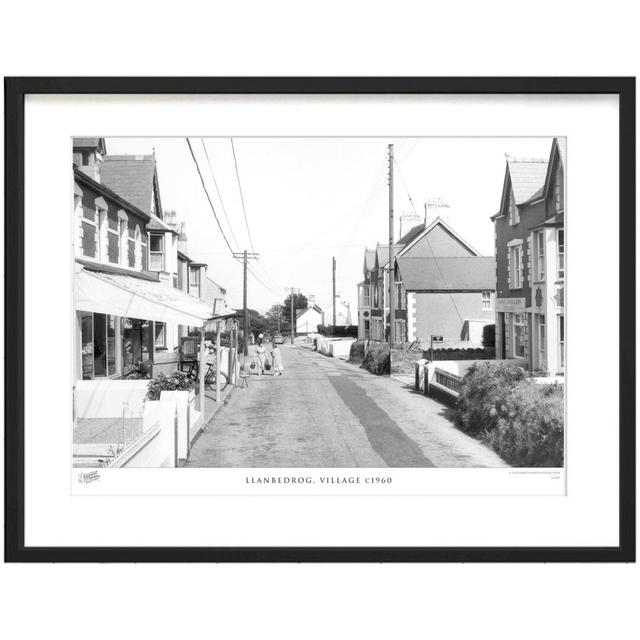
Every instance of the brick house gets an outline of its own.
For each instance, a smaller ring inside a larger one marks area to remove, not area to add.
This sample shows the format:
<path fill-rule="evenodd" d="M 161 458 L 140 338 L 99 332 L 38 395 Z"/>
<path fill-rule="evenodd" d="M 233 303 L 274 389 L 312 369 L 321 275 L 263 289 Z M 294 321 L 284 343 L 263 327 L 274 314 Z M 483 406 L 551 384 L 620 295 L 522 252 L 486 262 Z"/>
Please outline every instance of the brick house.
<path fill-rule="evenodd" d="M 103 138 L 76 138 L 73 143 L 75 276 L 74 283 L 74 302 L 76 313 L 76 379 L 120 378 L 141 362 L 154 372 L 175 370 L 179 355 L 174 351 L 190 326 L 201 327 L 212 314 L 212 305 L 205 302 L 205 294 L 193 286 L 196 278 L 206 278 L 206 266 L 193 262 L 178 247 L 180 234 L 174 213 L 162 211 L 155 156 L 108 156 Z M 187 241 L 182 225 L 182 241 Z"/>
<path fill-rule="evenodd" d="M 527 369 L 543 375 L 564 375 L 565 331 L 564 286 L 565 274 L 564 193 L 565 139 L 554 138 L 549 159 L 507 159 L 500 209 L 492 218 L 495 226 L 497 291 L 495 311 L 496 315 L 496 354 L 499 359 L 517 359 L 523 361 Z"/>

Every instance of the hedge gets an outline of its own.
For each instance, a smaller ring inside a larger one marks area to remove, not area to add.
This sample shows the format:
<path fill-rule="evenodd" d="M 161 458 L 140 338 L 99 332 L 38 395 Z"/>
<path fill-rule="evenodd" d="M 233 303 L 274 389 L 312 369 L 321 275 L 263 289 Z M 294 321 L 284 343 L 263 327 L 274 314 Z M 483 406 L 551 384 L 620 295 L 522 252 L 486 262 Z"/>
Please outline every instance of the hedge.
<path fill-rule="evenodd" d="M 358 329 L 357 325 L 340 326 L 324 325 L 318 325 L 318 334 L 328 337 L 345 337 L 358 338 Z"/>
<path fill-rule="evenodd" d="M 564 455 L 564 386 L 538 384 L 526 378 L 524 370 L 513 364 L 502 362 L 477 362 L 471 367 L 463 378 L 461 391 L 456 407 L 456 422 L 463 431 L 480 439 L 493 448 L 506 462 L 515 466 L 538 467 L 562 467 Z"/>

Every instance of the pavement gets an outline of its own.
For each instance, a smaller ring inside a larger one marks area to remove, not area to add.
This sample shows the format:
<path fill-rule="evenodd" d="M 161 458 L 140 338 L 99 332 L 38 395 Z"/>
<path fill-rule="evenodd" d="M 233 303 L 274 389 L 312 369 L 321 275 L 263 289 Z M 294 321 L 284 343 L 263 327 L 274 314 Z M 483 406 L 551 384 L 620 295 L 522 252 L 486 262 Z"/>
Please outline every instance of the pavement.
<path fill-rule="evenodd" d="M 285 344 L 281 346 L 285 375 L 250 375 L 248 388 L 238 388 L 206 426 L 192 448 L 190 460 L 184 466 L 199 467 L 281 468 L 304 467 L 336 468 L 367 467 L 503 467 L 507 465 L 489 448 L 455 428 L 451 422 L 451 410 L 432 399 L 411 391 L 409 384 L 386 376 L 377 376 L 346 362 L 319 354 L 303 347 Z"/>

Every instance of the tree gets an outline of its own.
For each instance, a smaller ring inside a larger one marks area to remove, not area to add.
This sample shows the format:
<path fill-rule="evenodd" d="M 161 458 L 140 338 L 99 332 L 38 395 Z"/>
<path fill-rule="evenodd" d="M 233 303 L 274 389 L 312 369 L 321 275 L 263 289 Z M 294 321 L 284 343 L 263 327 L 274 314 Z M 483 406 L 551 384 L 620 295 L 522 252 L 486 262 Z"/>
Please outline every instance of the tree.
<path fill-rule="evenodd" d="M 283 318 L 283 305 L 277 304 L 273 305 L 265 315 L 267 324 L 267 330 L 272 334 L 282 330 Z"/>
<path fill-rule="evenodd" d="M 296 310 L 303 310 L 308 308 L 308 301 L 306 296 L 301 293 L 293 293 L 294 318 Z M 283 303 L 283 319 L 290 328 L 291 324 L 291 293 L 285 299 Z"/>

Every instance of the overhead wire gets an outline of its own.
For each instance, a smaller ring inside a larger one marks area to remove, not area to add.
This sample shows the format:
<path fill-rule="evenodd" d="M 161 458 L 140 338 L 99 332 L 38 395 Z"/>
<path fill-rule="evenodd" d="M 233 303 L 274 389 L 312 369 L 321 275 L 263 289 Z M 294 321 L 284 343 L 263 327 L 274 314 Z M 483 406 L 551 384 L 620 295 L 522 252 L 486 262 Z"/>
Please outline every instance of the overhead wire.
<path fill-rule="evenodd" d="M 203 138 L 200 138 L 209 169 L 221 206 L 231 234 L 239 250 L 240 245 L 236 237 L 234 232 L 225 207 L 212 166 L 208 152 Z"/>
<path fill-rule="evenodd" d="M 236 152 L 233 139 L 231 136 L 230 141 L 232 150 L 234 165 L 240 196 L 247 234 L 251 250 L 255 253 L 257 253 L 254 247 L 248 222 L 248 218 L 246 208 L 243 191 L 240 178 Z M 263 265 L 258 260 L 258 264 L 268 279 L 271 280 L 274 285 L 278 286 L 278 284 L 272 276 L 268 273 Z"/>
<path fill-rule="evenodd" d="M 428 237 L 428 233 L 424 237 L 425 241 L 440 275 L 440 278 L 446 287 L 446 281 L 440 265 Z M 415 213 L 415 206 L 412 199 L 406 182 L 403 176 L 398 162 L 394 158 L 394 163 L 397 168 L 406 191 L 409 200 L 414 208 Z M 448 294 L 461 323 L 464 324 L 464 321 L 454 297 L 452 293 L 449 290 Z"/>
<path fill-rule="evenodd" d="M 235 253 L 226 235 L 219 219 L 207 188 L 200 167 L 189 138 L 185 138 L 195 165 L 204 191 L 208 202 L 222 236 L 232 256 Z M 266 285 L 248 266 L 248 270 L 255 279 L 259 283 L 270 291 L 279 294 L 275 289 Z"/>
<path fill-rule="evenodd" d="M 220 231 L 227 246 L 232 254 L 234 253 L 233 249 L 226 236 L 212 202 L 196 157 L 189 138 L 185 138 L 188 145 L 190 152 L 198 173 L 204 191 Z"/>

